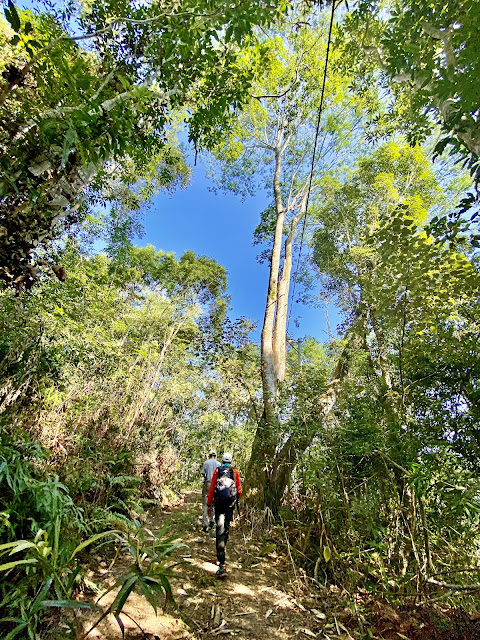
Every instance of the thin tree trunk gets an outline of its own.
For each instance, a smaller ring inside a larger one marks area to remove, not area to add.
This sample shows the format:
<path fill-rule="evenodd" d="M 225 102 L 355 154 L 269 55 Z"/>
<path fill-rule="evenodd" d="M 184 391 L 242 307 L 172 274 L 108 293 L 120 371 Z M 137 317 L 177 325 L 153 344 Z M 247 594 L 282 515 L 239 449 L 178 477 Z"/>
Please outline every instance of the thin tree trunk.
<path fill-rule="evenodd" d="M 166 354 L 175 337 L 185 321 L 183 320 L 170 328 L 170 332 L 163 345 L 156 365 L 153 374 L 148 376 L 148 381 L 144 388 L 144 392 L 141 399 L 134 408 L 127 422 L 126 430 L 128 435 L 127 438 L 131 438 L 131 434 L 136 422 L 146 406 L 150 396 L 151 390 L 157 380 L 162 368 Z"/>
<path fill-rule="evenodd" d="M 370 309 L 370 318 L 372 327 L 376 338 L 378 349 L 378 358 L 380 369 L 382 373 L 382 376 L 385 387 L 390 391 L 392 388 L 392 382 L 391 371 L 385 342 L 382 329 L 372 309 Z"/>

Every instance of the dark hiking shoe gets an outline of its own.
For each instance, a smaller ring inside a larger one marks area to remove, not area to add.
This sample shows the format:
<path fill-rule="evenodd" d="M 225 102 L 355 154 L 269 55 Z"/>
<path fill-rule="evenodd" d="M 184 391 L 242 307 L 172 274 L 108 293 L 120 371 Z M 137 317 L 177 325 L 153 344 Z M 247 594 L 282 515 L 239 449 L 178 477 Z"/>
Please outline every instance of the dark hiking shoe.
<path fill-rule="evenodd" d="M 203 531 L 204 533 L 208 533 L 208 528 L 207 526 L 203 526 Z"/>
<path fill-rule="evenodd" d="M 215 525 L 214 521 L 210 521 L 209 526 L 210 526 L 210 530 L 213 529 L 214 525 Z"/>
<path fill-rule="evenodd" d="M 220 566 L 216 573 L 216 577 L 219 578 L 225 578 L 227 574 L 226 570 L 225 565 L 220 565 Z"/>

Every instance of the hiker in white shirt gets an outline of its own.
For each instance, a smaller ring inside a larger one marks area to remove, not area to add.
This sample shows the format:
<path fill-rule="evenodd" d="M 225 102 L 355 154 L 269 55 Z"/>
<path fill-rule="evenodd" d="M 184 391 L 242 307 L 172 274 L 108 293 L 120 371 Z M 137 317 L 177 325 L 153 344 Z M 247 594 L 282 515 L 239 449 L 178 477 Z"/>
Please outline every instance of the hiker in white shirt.
<path fill-rule="evenodd" d="M 205 462 L 202 469 L 203 482 L 202 491 L 202 524 L 204 533 L 208 533 L 209 527 L 212 529 L 214 525 L 214 516 L 213 511 L 209 519 L 207 511 L 207 498 L 210 485 L 215 469 L 221 466 L 216 457 L 216 451 L 212 449 L 209 453 L 209 458 Z"/>

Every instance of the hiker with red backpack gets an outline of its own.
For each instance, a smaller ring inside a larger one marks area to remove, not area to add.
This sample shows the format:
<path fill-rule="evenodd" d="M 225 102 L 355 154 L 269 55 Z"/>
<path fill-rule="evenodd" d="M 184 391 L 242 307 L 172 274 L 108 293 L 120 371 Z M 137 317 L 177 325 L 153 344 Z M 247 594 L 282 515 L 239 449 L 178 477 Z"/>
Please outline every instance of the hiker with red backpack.
<path fill-rule="evenodd" d="M 215 508 L 216 540 L 216 551 L 219 568 L 216 573 L 217 577 L 222 578 L 226 576 L 225 557 L 225 550 L 229 535 L 230 529 L 230 523 L 233 517 L 234 510 L 235 506 L 242 496 L 242 488 L 238 471 L 232 465 L 232 453 L 224 453 L 222 457 L 222 465 L 215 469 L 210 485 L 207 500 L 207 505 L 210 517 L 213 503 Z"/>

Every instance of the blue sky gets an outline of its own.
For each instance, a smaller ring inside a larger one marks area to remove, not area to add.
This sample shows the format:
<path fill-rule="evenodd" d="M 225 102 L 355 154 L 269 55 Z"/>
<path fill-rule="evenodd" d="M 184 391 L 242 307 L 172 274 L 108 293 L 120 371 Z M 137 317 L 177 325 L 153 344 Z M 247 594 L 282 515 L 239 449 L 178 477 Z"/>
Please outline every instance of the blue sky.
<path fill-rule="evenodd" d="M 194 168 L 191 183 L 186 189 L 176 191 L 173 195 L 159 194 L 145 218 L 145 235 L 137 241 L 139 245 L 152 244 L 158 249 L 175 252 L 178 257 L 186 250 L 192 250 L 198 254 L 213 258 L 227 269 L 232 308 L 230 314 L 233 319 L 244 315 L 257 323 L 258 327 L 255 338 L 260 335 L 268 284 L 268 266 L 257 262 L 258 247 L 252 245 L 253 232 L 259 221 L 261 212 L 268 202 L 266 194 L 262 193 L 242 203 L 241 198 L 232 194 L 214 193 L 208 188 L 213 185 L 205 175 L 204 169 L 200 164 Z M 316 309 L 297 303 L 293 307 L 288 333 L 294 338 L 310 335 L 323 342 L 327 338 L 325 314 L 322 309 Z M 332 329 L 335 329 L 335 314 L 332 314 Z M 295 327 L 295 318 L 300 326 Z"/>

